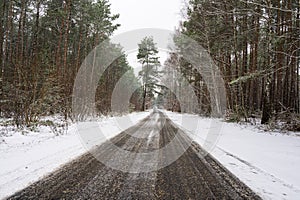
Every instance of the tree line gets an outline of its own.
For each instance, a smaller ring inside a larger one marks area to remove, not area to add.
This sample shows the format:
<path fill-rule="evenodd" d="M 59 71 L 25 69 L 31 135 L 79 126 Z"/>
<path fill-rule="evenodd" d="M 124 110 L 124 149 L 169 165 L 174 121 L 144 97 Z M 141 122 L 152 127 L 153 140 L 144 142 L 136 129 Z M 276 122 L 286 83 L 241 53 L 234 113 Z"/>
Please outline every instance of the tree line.
<path fill-rule="evenodd" d="M 300 109 L 299 85 L 300 49 L 300 6 L 298 0 L 243 0 L 239 1 L 227 0 L 189 0 L 186 7 L 187 13 L 177 32 L 185 34 L 195 40 L 204 47 L 221 71 L 225 84 L 227 96 L 227 117 L 231 120 L 237 121 L 259 115 L 263 124 L 270 123 L 278 118 L 282 118 L 295 129 L 300 129 L 299 113 Z M 191 65 L 184 60 L 178 51 L 173 51 L 166 63 L 166 70 L 173 68 L 178 69 L 190 83 L 193 87 L 198 98 L 199 106 L 193 111 L 203 114 L 209 114 L 211 110 L 210 105 L 210 97 L 202 76 L 194 70 Z M 180 106 L 176 102 L 176 97 L 169 92 L 167 100 L 174 103 L 168 106 L 175 110 L 180 110 Z"/>
<path fill-rule="evenodd" d="M 101 42 L 109 38 L 120 25 L 114 22 L 120 15 L 111 13 L 109 1 L 105 0 L 62 0 L 15 0 L 11 1 L 1 1 L 0 6 L 0 64 L 1 68 L 0 73 L 0 117 L 13 118 L 13 123 L 18 126 L 29 125 L 39 120 L 42 115 L 58 114 L 63 115 L 67 119 L 71 118 L 71 110 L 72 92 L 74 81 L 76 74 L 84 59 L 94 47 L 95 47 Z M 132 72 L 132 76 L 127 76 L 130 82 L 137 81 L 126 59 L 125 55 L 118 59 L 106 70 L 105 74 L 99 82 L 99 87 L 96 95 L 97 107 L 100 113 L 105 114 L 110 112 L 110 98 L 113 90 L 113 86 L 122 75 L 128 70 Z M 137 99 L 132 99 L 137 108 L 140 103 Z M 140 98 L 137 94 L 135 98 Z"/>

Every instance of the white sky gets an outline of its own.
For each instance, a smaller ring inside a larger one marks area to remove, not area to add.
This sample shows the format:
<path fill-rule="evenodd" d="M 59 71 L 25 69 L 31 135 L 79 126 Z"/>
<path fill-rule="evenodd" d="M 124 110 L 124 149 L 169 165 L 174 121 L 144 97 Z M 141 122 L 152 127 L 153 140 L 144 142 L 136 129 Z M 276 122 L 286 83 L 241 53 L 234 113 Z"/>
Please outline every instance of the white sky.
<path fill-rule="evenodd" d="M 109 0 L 111 6 L 111 10 L 113 14 L 120 13 L 120 18 L 115 21 L 121 25 L 115 33 L 115 35 L 129 31 L 137 29 L 148 28 L 156 28 L 165 29 L 173 31 L 178 25 L 181 19 L 181 10 L 183 6 L 183 0 Z M 136 56 L 137 52 L 134 52 L 128 55 L 128 60 L 132 67 L 136 68 L 139 64 L 137 62 Z M 160 62 L 161 60 L 162 65 L 167 57 L 165 52 L 160 52 L 159 56 L 161 57 Z"/>
<path fill-rule="evenodd" d="M 173 30 L 178 25 L 181 18 L 181 14 L 180 14 L 182 6 L 182 0 L 109 0 L 111 7 L 112 13 L 116 14 L 119 13 L 121 17 L 116 21 L 121 24 L 121 27 L 115 32 L 116 34 L 135 29 L 146 28 L 160 28 L 164 29 Z"/>

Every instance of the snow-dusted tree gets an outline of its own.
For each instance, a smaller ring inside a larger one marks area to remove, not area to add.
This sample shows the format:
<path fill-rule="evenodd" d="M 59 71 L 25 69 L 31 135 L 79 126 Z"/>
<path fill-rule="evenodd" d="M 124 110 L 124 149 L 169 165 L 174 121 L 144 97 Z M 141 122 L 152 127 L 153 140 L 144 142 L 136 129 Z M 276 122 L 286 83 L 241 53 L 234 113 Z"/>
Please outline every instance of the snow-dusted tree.
<path fill-rule="evenodd" d="M 146 105 L 146 101 L 151 99 L 153 98 L 156 91 L 158 81 L 157 80 L 159 76 L 158 66 L 159 67 L 160 66 L 159 57 L 156 55 L 159 53 L 155 43 L 154 42 L 153 37 L 145 37 L 138 46 L 139 46 L 137 58 L 142 65 L 142 69 L 139 74 L 139 76 L 142 80 L 143 88 L 143 97 L 142 110 L 145 110 L 147 106 Z"/>

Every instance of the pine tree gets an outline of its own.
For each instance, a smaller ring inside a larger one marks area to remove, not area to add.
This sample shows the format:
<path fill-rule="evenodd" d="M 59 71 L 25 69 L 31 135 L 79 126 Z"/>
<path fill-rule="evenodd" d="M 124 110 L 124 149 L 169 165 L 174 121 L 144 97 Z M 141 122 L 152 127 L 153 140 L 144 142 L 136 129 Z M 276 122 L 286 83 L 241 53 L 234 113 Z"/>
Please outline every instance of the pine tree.
<path fill-rule="evenodd" d="M 110 8 L 110 3 L 106 0 L 88 0 L 84 1 L 76 0 L 51 0 L 47 1 L 43 0 L 17 0 L 15 1 L 1 1 L 0 6 L 0 14 L 1 18 L 0 25 L 0 63 L 1 67 L 0 78 L 1 94 L 0 107 L 0 115 L 13 118 L 16 125 L 29 125 L 38 120 L 40 116 L 54 113 L 63 115 L 68 118 L 71 111 L 72 90 L 76 74 L 83 60 L 93 48 L 101 42 L 107 39 L 120 26 L 114 22 L 119 16 L 111 13 Z"/>
<path fill-rule="evenodd" d="M 286 1 L 254 1 L 250 0 L 236 1 L 230 0 L 226 1 L 216 0 L 189 0 L 187 11 L 187 19 L 179 26 L 179 31 L 195 40 L 206 49 L 217 65 L 222 73 L 225 84 L 227 95 L 227 106 L 229 115 L 236 120 L 247 119 L 251 116 L 262 115 L 262 123 L 269 123 L 272 118 L 279 118 L 282 113 L 299 113 L 299 42 L 299 1 L 290 0 Z M 180 61 L 180 71 L 187 80 L 194 80 L 190 82 L 194 87 L 200 103 L 207 94 L 206 90 L 197 91 L 202 80 L 197 73 L 193 72 L 189 64 Z M 203 109 L 199 110 L 203 115 Z"/>
<path fill-rule="evenodd" d="M 143 112 L 146 108 L 147 110 L 147 105 L 149 102 L 154 96 L 154 92 L 156 92 L 156 89 L 158 85 L 157 83 L 157 79 L 159 75 L 158 67 L 160 66 L 159 57 L 156 55 L 159 53 L 155 43 L 154 42 L 153 37 L 145 37 L 138 46 L 139 47 L 138 52 L 137 58 L 142 65 L 142 69 L 139 74 L 140 78 L 142 79 L 143 87 L 143 99 L 142 108 Z"/>

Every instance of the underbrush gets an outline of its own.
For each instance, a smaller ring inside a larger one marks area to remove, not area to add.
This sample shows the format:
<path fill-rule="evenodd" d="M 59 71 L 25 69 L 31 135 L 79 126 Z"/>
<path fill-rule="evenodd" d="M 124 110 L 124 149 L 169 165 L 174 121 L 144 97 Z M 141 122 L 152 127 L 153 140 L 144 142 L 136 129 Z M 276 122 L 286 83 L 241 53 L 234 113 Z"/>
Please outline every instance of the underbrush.
<path fill-rule="evenodd" d="M 237 112 L 227 112 L 225 119 L 226 122 L 232 123 L 249 124 L 254 125 L 261 129 L 265 131 L 274 131 L 276 130 L 281 132 L 284 133 L 289 131 L 294 132 L 299 132 L 300 130 L 300 114 L 290 112 L 286 111 L 274 114 L 272 116 L 267 124 L 263 125 L 261 123 L 261 114 L 260 112 L 250 113 L 240 110 Z"/>
<path fill-rule="evenodd" d="M 45 131 L 45 129 L 57 136 L 60 135 L 66 134 L 68 130 L 68 126 L 69 126 L 71 122 L 69 121 L 63 120 L 63 117 L 57 116 L 53 116 L 49 117 L 45 117 L 39 120 L 34 122 L 27 126 L 16 126 L 13 120 L 11 119 L 6 119 L 2 118 L 0 121 L 0 136 L 10 136 L 17 132 L 22 133 L 20 134 L 26 135 L 30 133 L 35 133 L 39 132 L 44 129 Z"/>

